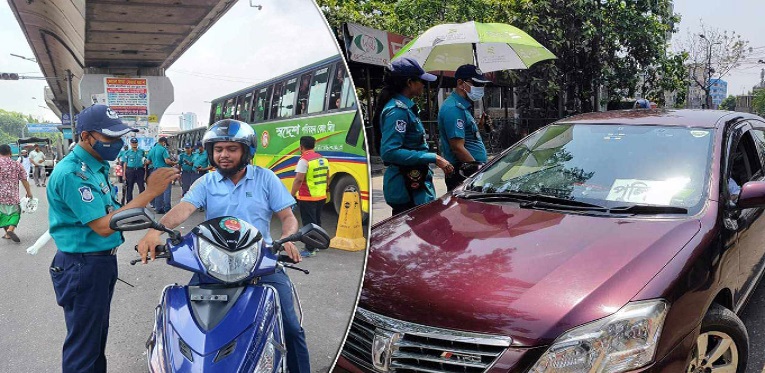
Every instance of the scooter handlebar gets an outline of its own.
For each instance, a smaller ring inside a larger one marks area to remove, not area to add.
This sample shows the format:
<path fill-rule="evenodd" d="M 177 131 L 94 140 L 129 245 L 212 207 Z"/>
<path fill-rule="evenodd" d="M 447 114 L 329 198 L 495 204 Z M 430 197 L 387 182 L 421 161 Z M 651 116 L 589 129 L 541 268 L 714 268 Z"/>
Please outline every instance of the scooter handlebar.
<path fill-rule="evenodd" d="M 155 259 L 170 258 L 170 253 L 167 249 L 166 245 L 158 245 L 156 246 L 155 247 Z M 143 259 L 140 258 L 130 261 L 130 264 L 133 265 L 138 264 L 136 263 L 143 261 L 141 260 Z M 137 245 L 133 247 L 135 251 L 138 252 L 138 248 Z"/>
<path fill-rule="evenodd" d="M 282 254 L 278 256 L 277 260 L 280 262 L 286 263 L 297 264 L 297 262 L 287 255 Z"/>

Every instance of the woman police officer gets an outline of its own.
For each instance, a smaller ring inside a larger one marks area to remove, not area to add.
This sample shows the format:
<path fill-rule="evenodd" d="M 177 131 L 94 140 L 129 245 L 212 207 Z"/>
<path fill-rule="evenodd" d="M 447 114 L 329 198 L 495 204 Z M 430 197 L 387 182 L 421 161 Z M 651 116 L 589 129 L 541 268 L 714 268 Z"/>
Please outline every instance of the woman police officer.
<path fill-rule="evenodd" d="M 424 126 L 418 117 L 418 110 L 412 98 L 421 95 L 424 89 L 424 81 L 434 81 L 436 77 L 425 72 L 415 60 L 408 58 L 399 58 L 392 63 L 385 78 L 384 85 L 377 99 L 377 109 L 373 119 L 373 123 L 379 123 L 381 134 L 380 154 L 387 167 L 384 176 L 383 188 L 385 201 L 392 208 L 394 216 L 413 207 L 435 200 L 435 192 L 432 181 L 432 172 L 427 165 L 434 163 L 447 174 L 453 172 L 454 168 L 447 160 L 436 154 L 428 152 Z"/>

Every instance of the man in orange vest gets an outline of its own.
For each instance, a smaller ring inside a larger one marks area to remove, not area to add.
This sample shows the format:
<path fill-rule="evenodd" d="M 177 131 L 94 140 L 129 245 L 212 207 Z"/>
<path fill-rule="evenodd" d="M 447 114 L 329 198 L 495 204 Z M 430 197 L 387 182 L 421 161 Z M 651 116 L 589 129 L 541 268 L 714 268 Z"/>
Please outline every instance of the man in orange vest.
<path fill-rule="evenodd" d="M 329 167 L 329 161 L 320 154 L 314 151 L 316 141 L 314 137 L 308 136 L 304 136 L 300 138 L 300 147 L 301 157 L 298 162 L 295 170 L 296 174 L 292 187 L 291 194 L 296 197 L 298 204 L 301 217 L 302 225 L 313 223 L 321 226 L 321 211 L 326 201 L 328 183 Z M 306 257 L 314 256 L 318 249 L 306 246 L 306 250 L 301 252 L 301 256 Z"/>

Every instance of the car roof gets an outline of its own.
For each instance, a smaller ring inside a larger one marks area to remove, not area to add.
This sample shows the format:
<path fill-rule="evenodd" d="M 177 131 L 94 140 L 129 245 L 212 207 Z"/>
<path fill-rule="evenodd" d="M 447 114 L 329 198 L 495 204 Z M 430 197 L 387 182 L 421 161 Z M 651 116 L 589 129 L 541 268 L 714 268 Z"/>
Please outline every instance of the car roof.
<path fill-rule="evenodd" d="M 698 110 L 686 109 L 682 110 L 666 109 L 636 109 L 634 110 L 621 110 L 581 114 L 560 120 L 555 123 L 609 124 L 632 125 L 655 125 L 689 127 L 713 128 L 733 118 L 764 120 L 754 114 L 727 111 L 709 110 Z"/>

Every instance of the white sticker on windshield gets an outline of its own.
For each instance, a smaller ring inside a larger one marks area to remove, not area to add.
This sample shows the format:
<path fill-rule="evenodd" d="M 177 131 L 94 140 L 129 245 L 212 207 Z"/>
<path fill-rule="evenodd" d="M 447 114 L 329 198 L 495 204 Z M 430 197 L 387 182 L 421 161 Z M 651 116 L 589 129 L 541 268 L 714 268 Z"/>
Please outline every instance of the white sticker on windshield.
<path fill-rule="evenodd" d="M 693 130 L 689 132 L 692 134 L 691 135 L 697 138 L 705 137 L 705 136 L 709 135 L 710 132 L 709 131 L 697 130 Z"/>
<path fill-rule="evenodd" d="M 679 177 L 662 181 L 633 179 L 616 179 L 612 185 L 606 200 L 613 201 L 618 201 L 656 205 L 669 205 L 672 198 L 676 195 L 690 182 L 690 178 L 685 178 Z"/>

